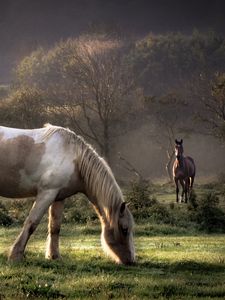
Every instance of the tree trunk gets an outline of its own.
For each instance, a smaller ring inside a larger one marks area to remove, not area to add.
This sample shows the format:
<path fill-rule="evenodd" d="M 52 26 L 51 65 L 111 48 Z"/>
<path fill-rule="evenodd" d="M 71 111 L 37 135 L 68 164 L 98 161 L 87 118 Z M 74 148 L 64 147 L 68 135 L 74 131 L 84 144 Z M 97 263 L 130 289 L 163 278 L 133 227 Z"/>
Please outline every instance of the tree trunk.
<path fill-rule="evenodd" d="M 174 150 L 171 155 L 168 150 L 167 153 L 168 160 L 166 164 L 166 171 L 169 178 L 169 182 L 173 182 L 172 166 L 173 158 L 174 154 Z"/>
<path fill-rule="evenodd" d="M 109 129 L 107 121 L 104 125 L 103 143 L 103 155 L 105 159 L 106 159 L 109 164 L 110 164 L 110 157 L 109 142 Z"/>

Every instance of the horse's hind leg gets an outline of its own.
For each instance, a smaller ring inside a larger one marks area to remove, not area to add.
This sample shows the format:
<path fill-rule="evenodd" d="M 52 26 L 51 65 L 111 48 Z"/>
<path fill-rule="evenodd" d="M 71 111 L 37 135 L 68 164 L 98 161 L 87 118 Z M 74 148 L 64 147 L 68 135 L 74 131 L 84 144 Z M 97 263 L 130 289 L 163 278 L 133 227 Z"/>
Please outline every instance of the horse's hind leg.
<path fill-rule="evenodd" d="M 190 179 L 190 191 L 192 191 L 195 177 L 193 176 L 191 176 Z"/>
<path fill-rule="evenodd" d="M 57 201 L 53 203 L 49 209 L 49 215 L 48 234 L 46 252 L 46 253 L 45 257 L 49 259 L 56 259 L 60 258 L 59 247 L 59 236 L 60 228 L 62 220 L 62 216 L 64 207 L 64 201 Z"/>
<path fill-rule="evenodd" d="M 176 201 L 178 204 L 179 200 L 179 196 L 178 198 L 179 192 L 178 179 L 175 178 L 176 192 Z"/>
<path fill-rule="evenodd" d="M 58 192 L 58 190 L 45 190 L 41 192 L 40 192 L 37 197 L 35 202 L 25 222 L 22 230 L 11 249 L 8 260 L 13 261 L 18 261 L 22 259 L 24 255 L 24 251 L 28 240 L 30 236 L 34 231 L 38 225 L 45 212 L 46 212 L 48 208 L 54 200 Z"/>
<path fill-rule="evenodd" d="M 184 190 L 185 194 L 185 203 L 187 203 L 189 197 L 190 189 L 190 179 L 188 176 L 185 180 L 185 192 Z"/>
<path fill-rule="evenodd" d="M 189 197 L 191 197 L 192 194 L 194 181 L 195 177 L 193 176 L 191 176 L 190 179 L 189 193 Z"/>

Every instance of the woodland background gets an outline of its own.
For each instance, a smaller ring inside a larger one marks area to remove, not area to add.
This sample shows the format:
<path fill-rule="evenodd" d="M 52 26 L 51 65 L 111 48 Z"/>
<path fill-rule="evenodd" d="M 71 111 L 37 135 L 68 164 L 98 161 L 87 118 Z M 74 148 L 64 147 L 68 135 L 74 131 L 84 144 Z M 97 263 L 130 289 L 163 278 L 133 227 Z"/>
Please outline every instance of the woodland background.
<path fill-rule="evenodd" d="M 171 177 L 171 164 L 173 160 L 174 138 L 183 138 L 185 153 L 195 159 L 197 167 L 197 178 L 207 180 L 219 176 L 224 172 L 225 160 L 224 151 L 225 129 L 225 40 L 223 36 L 211 31 L 204 33 L 195 30 L 191 34 L 173 33 L 156 35 L 151 33 L 142 38 L 136 39 L 127 38 L 116 28 L 98 28 L 80 36 L 56 43 L 54 47 L 48 48 L 39 47 L 21 60 L 14 69 L 11 85 L 0 85 L 0 116 L 2 125 L 25 128 L 41 127 L 46 122 L 70 128 L 87 139 L 110 164 L 119 179 L 125 181 L 136 175 L 149 179 Z"/>

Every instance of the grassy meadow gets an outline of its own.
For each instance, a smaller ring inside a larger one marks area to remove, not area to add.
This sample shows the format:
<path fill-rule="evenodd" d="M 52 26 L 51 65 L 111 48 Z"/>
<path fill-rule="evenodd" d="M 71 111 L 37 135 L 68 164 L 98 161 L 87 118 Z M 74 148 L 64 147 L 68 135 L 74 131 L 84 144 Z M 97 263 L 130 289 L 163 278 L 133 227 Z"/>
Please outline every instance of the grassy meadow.
<path fill-rule="evenodd" d="M 69 223 L 64 223 L 61 232 L 61 252 L 63 259 L 59 261 L 49 261 L 44 259 L 45 241 L 47 233 L 47 223 L 45 219 L 40 225 L 28 244 L 25 260 L 21 263 L 11 264 L 7 262 L 7 252 L 20 230 L 21 225 L 14 225 L 7 227 L 0 226 L 0 299 L 129 299 L 225 299 L 225 234 L 214 233 L 207 234 L 188 227 L 187 228 L 169 224 L 156 224 L 152 222 L 137 222 L 135 229 L 135 245 L 137 257 L 137 263 L 133 266 L 124 266 L 116 265 L 107 258 L 102 251 L 100 243 L 100 227 L 95 221 L 85 225 L 80 225 Z M 167 193 L 159 190 L 157 196 L 163 204 L 169 203 L 175 197 L 172 190 L 168 189 Z M 178 204 L 180 212 L 185 214 L 185 204 Z"/>

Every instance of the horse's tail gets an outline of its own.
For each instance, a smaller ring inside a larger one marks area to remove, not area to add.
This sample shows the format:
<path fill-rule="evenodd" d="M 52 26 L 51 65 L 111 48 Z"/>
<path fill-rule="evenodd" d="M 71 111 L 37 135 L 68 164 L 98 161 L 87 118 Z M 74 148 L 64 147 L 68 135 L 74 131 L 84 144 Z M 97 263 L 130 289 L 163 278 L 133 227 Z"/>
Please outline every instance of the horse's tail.
<path fill-rule="evenodd" d="M 194 177 L 196 173 L 196 166 L 193 158 L 188 156 L 187 155 L 186 159 L 189 163 L 188 170 L 189 168 L 189 173 L 190 177 Z"/>

